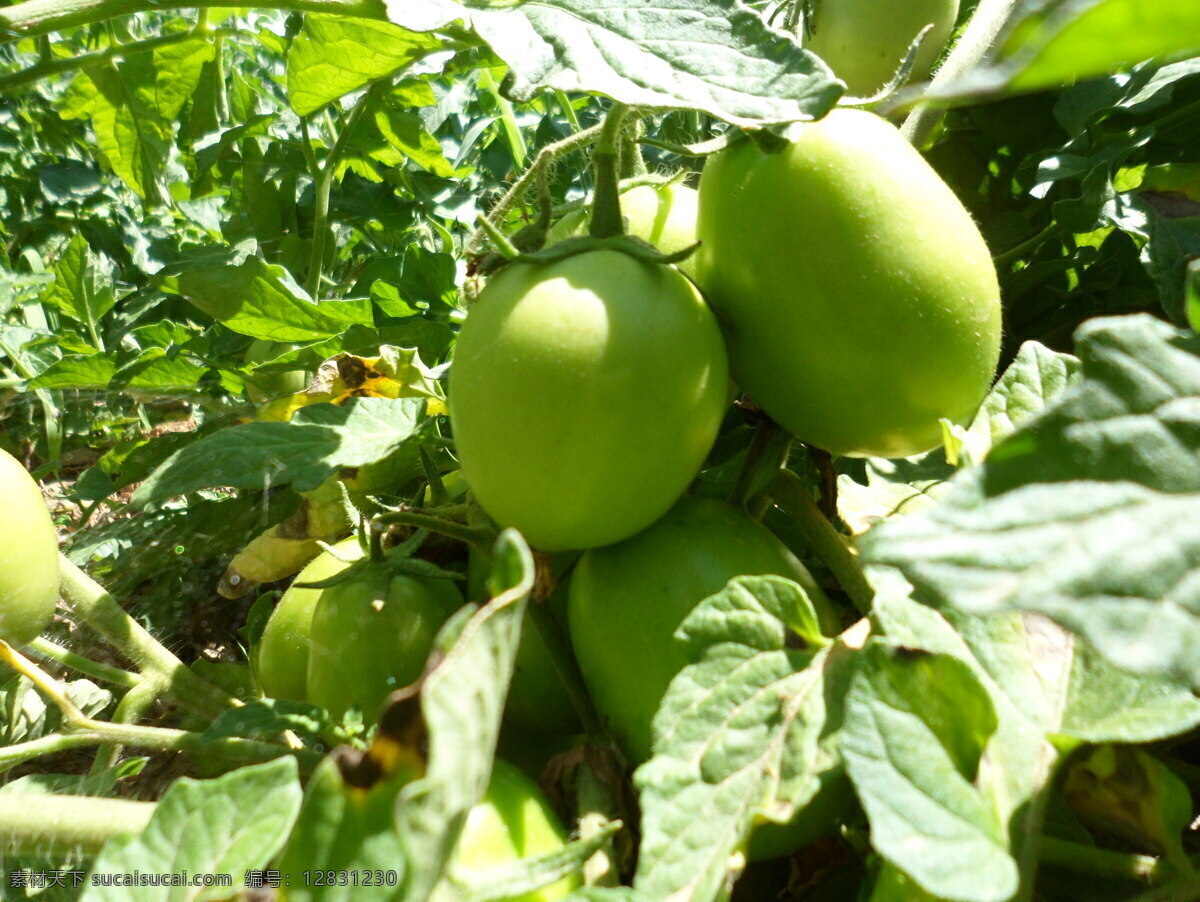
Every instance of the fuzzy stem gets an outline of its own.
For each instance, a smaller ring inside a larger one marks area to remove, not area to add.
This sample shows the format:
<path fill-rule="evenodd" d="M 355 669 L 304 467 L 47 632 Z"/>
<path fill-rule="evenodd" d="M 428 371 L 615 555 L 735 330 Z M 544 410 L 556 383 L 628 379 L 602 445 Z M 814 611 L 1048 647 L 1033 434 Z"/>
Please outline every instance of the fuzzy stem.
<path fill-rule="evenodd" d="M 964 32 L 935 76 L 926 93 L 936 92 L 939 88 L 958 79 L 979 65 L 993 47 L 998 37 L 1018 4 L 1019 0 L 981 0 Z M 933 135 L 945 114 L 945 108 L 937 103 L 924 102 L 909 114 L 901 130 L 910 143 L 921 150 Z"/>
<path fill-rule="evenodd" d="M 1042 862 L 1085 873 L 1092 873 L 1137 880 L 1152 880 L 1162 876 L 1170 867 L 1159 859 L 1148 855 L 1130 854 L 1103 849 L 1053 837 L 1044 836 L 1039 839 L 1040 858 Z"/>
<path fill-rule="evenodd" d="M 606 238 L 623 234 L 624 228 L 620 209 L 619 190 L 620 145 L 623 127 L 630 110 L 625 104 L 616 103 L 610 109 L 603 123 L 593 151 L 593 166 L 596 189 L 589 230 L 591 237 Z"/>
<path fill-rule="evenodd" d="M 374 520 L 381 525 L 399 525 L 412 526 L 455 539 L 474 546 L 489 554 L 497 536 L 494 531 L 483 527 L 475 527 L 434 514 L 412 509 L 403 509 L 380 515 Z"/>
<path fill-rule="evenodd" d="M 147 11 L 160 11 L 195 8 L 239 8 L 245 5 L 243 0 L 26 0 L 0 10 L 0 44 L 12 42 L 26 37 L 51 33 L 75 26 L 88 24 Z M 387 20 L 386 4 L 379 0 L 267 0 L 257 4 L 261 8 L 268 8 L 335 13 L 342 15 Z"/>
<path fill-rule="evenodd" d="M 337 164 L 345 150 L 350 136 L 365 110 L 372 96 L 372 90 L 368 89 L 359 98 L 352 109 L 338 135 L 332 148 L 318 171 L 313 172 L 315 183 L 315 210 L 313 228 L 313 238 L 306 289 L 313 302 L 319 300 L 330 204 L 331 189 Z"/>
<path fill-rule="evenodd" d="M 203 716 L 213 718 L 228 708 L 242 703 L 197 676 L 125 611 L 113 597 L 68 559 L 60 554 L 61 580 L 60 589 L 75 616 L 96 631 L 142 671 L 163 677 L 173 698 L 191 707 Z"/>
<path fill-rule="evenodd" d="M 144 829 L 155 809 L 155 803 L 83 796 L 70 796 L 40 793 L 36 794 L 11 793 L 5 795 L 5 804 L 0 807 L 0 848 L 20 856 L 42 857 L 76 853 L 94 856 L 113 836 L 135 834 Z"/>
<path fill-rule="evenodd" d="M 869 613 L 874 592 L 867 581 L 856 555 L 821 512 L 801 479 L 794 473 L 786 469 L 780 471 L 768 491 L 774 502 L 796 522 L 811 546 L 832 572 L 857 609 L 865 615 Z"/>
<path fill-rule="evenodd" d="M 26 648 L 40 657 L 76 671 L 86 676 L 124 688 L 131 689 L 140 684 L 141 680 L 137 675 L 124 670 L 91 660 L 75 653 L 43 637 L 38 637 Z"/>
<path fill-rule="evenodd" d="M 528 603 L 529 614 L 551 658 L 552 663 L 588 736 L 596 741 L 611 743 L 611 738 L 597 714 L 594 707 L 577 662 L 571 650 L 567 636 L 551 611 L 548 603 L 531 598 Z"/>

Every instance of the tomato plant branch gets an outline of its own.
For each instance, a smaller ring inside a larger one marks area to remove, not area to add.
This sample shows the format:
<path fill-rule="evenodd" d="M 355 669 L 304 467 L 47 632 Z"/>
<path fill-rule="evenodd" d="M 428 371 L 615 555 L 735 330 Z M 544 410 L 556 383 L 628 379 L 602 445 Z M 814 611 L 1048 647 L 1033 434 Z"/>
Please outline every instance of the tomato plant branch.
<path fill-rule="evenodd" d="M 608 112 L 603 122 L 593 150 L 593 164 L 595 184 L 595 197 L 588 234 L 596 238 L 606 238 L 622 234 L 624 230 L 619 201 L 619 181 L 620 151 L 623 129 L 631 108 L 616 102 Z"/>
<path fill-rule="evenodd" d="M 381 525 L 395 525 L 412 526 L 462 541 L 489 552 L 497 537 L 493 530 L 481 527 L 475 527 L 435 514 L 407 508 L 379 515 L 375 521 Z"/>
<path fill-rule="evenodd" d="M 557 142 L 545 146 L 535 156 L 529 167 L 518 177 L 486 216 L 487 223 L 499 230 L 512 207 L 521 200 L 529 189 L 533 185 L 540 167 L 548 166 L 558 157 L 591 144 L 600 133 L 603 125 L 596 125 L 578 132 Z M 470 256 L 478 252 L 487 231 L 482 225 L 469 239 L 465 248 L 466 255 Z"/>
<path fill-rule="evenodd" d="M 575 710 L 587 734 L 592 741 L 611 745 L 612 739 L 595 709 L 566 634 L 554 616 L 548 603 L 531 598 L 527 604 L 530 616 L 550 655 L 552 663 Z"/>
<path fill-rule="evenodd" d="M 126 693 L 118 704 L 113 717 L 114 722 L 129 724 L 136 723 L 155 702 L 166 688 L 162 681 L 153 677 L 146 677 L 136 686 Z M 117 764 L 123 747 L 115 742 L 104 742 L 98 749 L 90 772 L 96 775 Z"/>
<path fill-rule="evenodd" d="M 730 504 L 740 508 L 747 508 L 767 487 L 778 471 L 785 465 L 791 446 L 791 436 L 774 421 L 764 417 L 757 427 L 745 460 L 729 498 Z M 761 509 L 748 511 L 757 519 L 765 512 L 765 507 L 754 505 Z"/>
<path fill-rule="evenodd" d="M 981 0 L 966 28 L 927 89 L 927 94 L 957 80 L 980 64 L 993 47 L 998 37 L 1018 4 L 1018 0 Z M 941 104 L 925 101 L 908 115 L 901 130 L 906 139 L 918 149 L 922 148 L 936 130 L 946 111 Z"/>
<path fill-rule="evenodd" d="M 785 469 L 780 471 L 768 490 L 769 495 L 776 504 L 795 521 L 818 556 L 825 562 L 855 606 L 864 615 L 869 613 L 874 593 L 854 552 L 819 509 L 800 477 L 791 471 Z"/>
<path fill-rule="evenodd" d="M 500 118 L 505 136 L 516 169 L 524 168 L 528 155 L 528 148 L 518 125 L 512 104 L 501 93 L 489 68 L 481 68 L 479 72 L 481 86 L 489 92 L 501 114 Z"/>
<path fill-rule="evenodd" d="M 245 5 L 239 0 L 162 0 L 36 0 L 26 0 L 0 10 L 0 45 L 28 37 L 51 33 L 75 26 L 90 24 L 147 11 L 159 12 L 172 9 L 219 8 L 240 8 Z M 386 5 L 380 0 L 267 0 L 258 7 L 303 11 L 325 12 L 359 17 L 387 20 Z"/>
<path fill-rule="evenodd" d="M 1129 879 L 1151 881 L 1161 877 L 1172 869 L 1165 861 L 1151 856 L 1118 852 L 1086 845 L 1044 835 L 1038 842 L 1041 862 L 1081 872 L 1101 874 Z"/>
<path fill-rule="evenodd" d="M 9 853 L 35 855 L 83 853 L 88 856 L 99 851 L 107 841 L 117 835 L 138 833 L 146 826 L 155 808 L 156 803 L 86 796 L 72 796 L 43 793 L 33 794 L 13 793 L 5 795 L 5 806 L 0 806 L 0 845 Z"/>
<path fill-rule="evenodd" d="M 338 163 L 347 146 L 349 138 L 373 95 L 374 85 L 358 98 L 338 134 L 333 146 L 319 168 L 313 171 L 315 182 L 315 208 L 312 245 L 306 289 L 311 299 L 318 302 L 319 296 L 327 233 L 331 189 Z"/>
<path fill-rule="evenodd" d="M 128 689 L 140 684 L 140 678 L 131 672 L 95 661 L 73 652 L 43 637 L 39 637 L 31 642 L 27 649 L 40 657 L 76 671 L 92 678 Z"/>
<path fill-rule="evenodd" d="M 166 678 L 171 696 L 207 717 L 214 717 L 228 708 L 242 703 L 197 676 L 125 611 L 112 596 L 64 556 L 60 556 L 61 578 L 60 590 L 75 615 L 98 633 L 144 672 L 159 674 Z"/>
<path fill-rule="evenodd" d="M 0 94 L 6 95 L 19 88 L 48 77 L 108 62 L 122 60 L 142 53 L 151 52 L 160 48 L 193 40 L 205 34 L 236 34 L 236 29 L 226 29 L 219 32 L 202 32 L 194 29 L 154 37 L 109 47 L 103 50 L 69 57 L 45 60 L 24 70 L 0 77 Z"/>

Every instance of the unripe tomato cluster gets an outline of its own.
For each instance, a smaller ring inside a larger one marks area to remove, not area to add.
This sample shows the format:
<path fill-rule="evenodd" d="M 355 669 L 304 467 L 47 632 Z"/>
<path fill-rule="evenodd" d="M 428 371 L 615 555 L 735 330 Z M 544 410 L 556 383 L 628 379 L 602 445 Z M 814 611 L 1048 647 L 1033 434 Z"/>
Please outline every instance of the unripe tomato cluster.
<path fill-rule="evenodd" d="M 687 664 L 671 637 L 694 606 L 738 575 L 781 574 L 805 586 L 828 633 L 838 630 L 838 615 L 802 565 L 765 527 L 723 502 L 684 496 L 710 449 L 727 404 L 727 374 L 772 418 L 800 440 L 839 455 L 899 457 L 928 451 L 941 441 L 942 419 L 961 424 L 972 418 L 990 385 L 1000 353 L 999 287 L 988 248 L 961 202 L 891 124 L 869 113 L 838 109 L 820 121 L 796 126 L 782 152 L 767 153 L 751 140 L 740 141 L 706 162 L 695 205 L 670 201 L 697 197 L 684 186 L 654 197 L 655 188 L 637 188 L 623 205 L 628 233 L 645 239 L 671 222 L 672 240 L 687 247 L 679 222 L 694 209 L 699 250 L 682 273 L 614 250 L 588 250 L 553 263 L 513 262 L 491 279 L 471 309 L 458 339 L 449 382 L 449 408 L 461 470 L 477 502 L 501 526 L 520 529 L 536 550 L 583 552 L 571 577 L 567 618 L 571 642 L 594 705 L 635 763 L 653 754 L 652 718 L 670 681 Z M 807 815 L 750 849 L 772 855 L 819 836 L 852 796 L 841 773 L 830 776 Z M 583 218 L 573 216 L 551 231 L 552 239 L 582 234 Z"/>
<path fill-rule="evenodd" d="M 58 596 L 59 564 L 57 536 L 39 487 L 22 465 L 5 451 L 0 450 L 0 639 L 18 647 L 29 643 L 43 631 L 51 619 Z"/>

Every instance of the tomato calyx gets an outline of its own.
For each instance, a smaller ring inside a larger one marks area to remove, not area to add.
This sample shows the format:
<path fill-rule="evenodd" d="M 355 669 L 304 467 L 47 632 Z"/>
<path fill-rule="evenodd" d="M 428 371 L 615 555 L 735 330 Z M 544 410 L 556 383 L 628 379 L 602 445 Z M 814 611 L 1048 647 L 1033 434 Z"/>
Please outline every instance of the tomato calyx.
<path fill-rule="evenodd" d="M 664 265 L 675 265 L 687 259 L 700 247 L 698 242 L 674 253 L 665 254 L 641 238 L 625 234 L 602 238 L 583 236 L 569 238 L 534 253 L 522 254 L 509 262 L 541 264 L 554 263 L 597 250 L 610 250 L 617 251 L 642 262 Z"/>
<path fill-rule="evenodd" d="M 406 576 L 427 579 L 447 579 L 460 580 L 464 578 L 462 574 L 443 569 L 414 555 L 429 536 L 428 530 L 420 529 L 403 543 L 384 551 L 379 543 L 377 532 L 372 538 L 369 558 L 354 561 L 346 569 L 327 579 L 314 582 L 296 583 L 298 589 L 328 589 L 348 583 L 370 580 L 389 581 L 396 576 Z M 326 551 L 344 561 L 333 548 L 326 547 Z"/>

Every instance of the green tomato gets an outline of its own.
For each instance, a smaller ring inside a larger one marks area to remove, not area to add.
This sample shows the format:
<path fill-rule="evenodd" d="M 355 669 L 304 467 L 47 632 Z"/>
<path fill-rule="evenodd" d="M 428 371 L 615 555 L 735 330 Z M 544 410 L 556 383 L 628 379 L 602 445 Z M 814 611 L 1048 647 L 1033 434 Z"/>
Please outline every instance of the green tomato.
<path fill-rule="evenodd" d="M 393 573 L 385 564 L 364 565 L 357 578 L 322 590 L 312 615 L 307 676 L 308 701 L 339 717 L 355 706 L 369 719 L 374 717 L 388 694 L 415 681 L 423 673 L 432 644 L 443 623 L 464 603 L 460 593 L 449 580 L 422 579 Z"/>
<path fill-rule="evenodd" d="M 482 508 L 503 526 L 518 528 L 534 547 L 549 551 L 589 548 L 620 541 L 655 522 L 680 497 L 697 472 L 714 441 L 725 407 L 727 364 L 719 326 L 692 284 L 674 268 L 643 263 L 617 251 L 596 250 L 550 264 L 513 263 L 493 278 L 473 306 L 459 336 L 449 383 L 449 410 L 462 471 Z"/>
<path fill-rule="evenodd" d="M 906 0 L 902 4 L 891 0 L 821 0 L 807 17 L 804 47 L 820 56 L 847 85 L 849 94 L 856 97 L 869 97 L 881 90 L 896 74 L 912 43 L 927 25 L 933 26 L 919 48 L 910 80 L 922 80 L 939 56 L 953 31 L 959 9 L 959 0 Z"/>
<path fill-rule="evenodd" d="M 672 678 L 690 662 L 672 635 L 697 604 L 723 588 L 730 579 L 742 575 L 781 575 L 801 583 L 815 603 L 825 632 L 836 632 L 839 622 L 833 607 L 805 567 L 769 530 L 736 508 L 718 500 L 688 496 L 649 529 L 617 545 L 585 552 L 571 577 L 568 608 L 569 631 L 578 662 L 596 707 L 635 762 L 649 758 L 652 744 L 651 721 Z"/>
<path fill-rule="evenodd" d="M 664 254 L 671 254 L 696 244 L 696 225 L 698 196 L 696 190 L 680 183 L 659 186 L 641 185 L 622 192 L 620 196 L 621 211 L 625 220 L 627 233 L 647 241 Z M 547 244 L 552 244 L 565 239 L 586 234 L 589 226 L 590 208 L 576 210 L 566 215 L 553 226 L 547 236 Z M 678 266 L 683 271 L 690 274 L 690 258 Z"/>
<path fill-rule="evenodd" d="M 50 621 L 57 601 L 60 575 L 57 535 L 40 489 L 25 468 L 8 453 L 0 449 L 0 639 L 16 647 L 24 646 L 41 634 Z"/>
<path fill-rule="evenodd" d="M 1001 304 L 996 273 L 986 244 L 965 207 L 925 161 L 886 120 L 862 111 L 836 110 L 820 121 L 798 125 L 786 149 L 770 156 L 747 140 L 709 158 L 701 180 L 696 279 L 710 301 L 725 317 L 733 378 L 770 416 L 802 440 L 838 455 L 900 457 L 927 451 L 941 443 L 940 417 L 964 424 L 973 416 L 991 384 L 1001 348 Z"/>
<path fill-rule="evenodd" d="M 311 374 L 303 368 L 278 372 L 255 372 L 246 377 L 246 396 L 256 406 L 272 399 L 302 392 L 308 387 Z M 261 364 L 269 362 L 296 349 L 297 345 L 260 339 L 254 341 L 246 351 L 244 358 L 245 364 Z"/>
<path fill-rule="evenodd" d="M 303 568 L 283 595 L 267 622 L 253 657 L 256 678 L 262 694 L 271 698 L 303 701 L 307 699 L 307 676 L 313 614 L 322 593 L 322 589 L 302 588 L 298 585 L 324 581 L 342 572 L 351 565 L 326 552 L 322 553 Z M 353 561 L 363 557 L 361 545 L 355 537 L 333 546 L 338 555 Z"/>
<path fill-rule="evenodd" d="M 484 798 L 469 813 L 451 861 L 452 870 L 486 871 L 521 859 L 556 852 L 565 846 L 565 831 L 538 786 L 510 763 L 497 759 L 494 763 L 490 782 Z M 552 902 L 567 897 L 579 884 L 579 876 L 570 876 L 542 889 L 513 898 L 508 902 Z"/>

